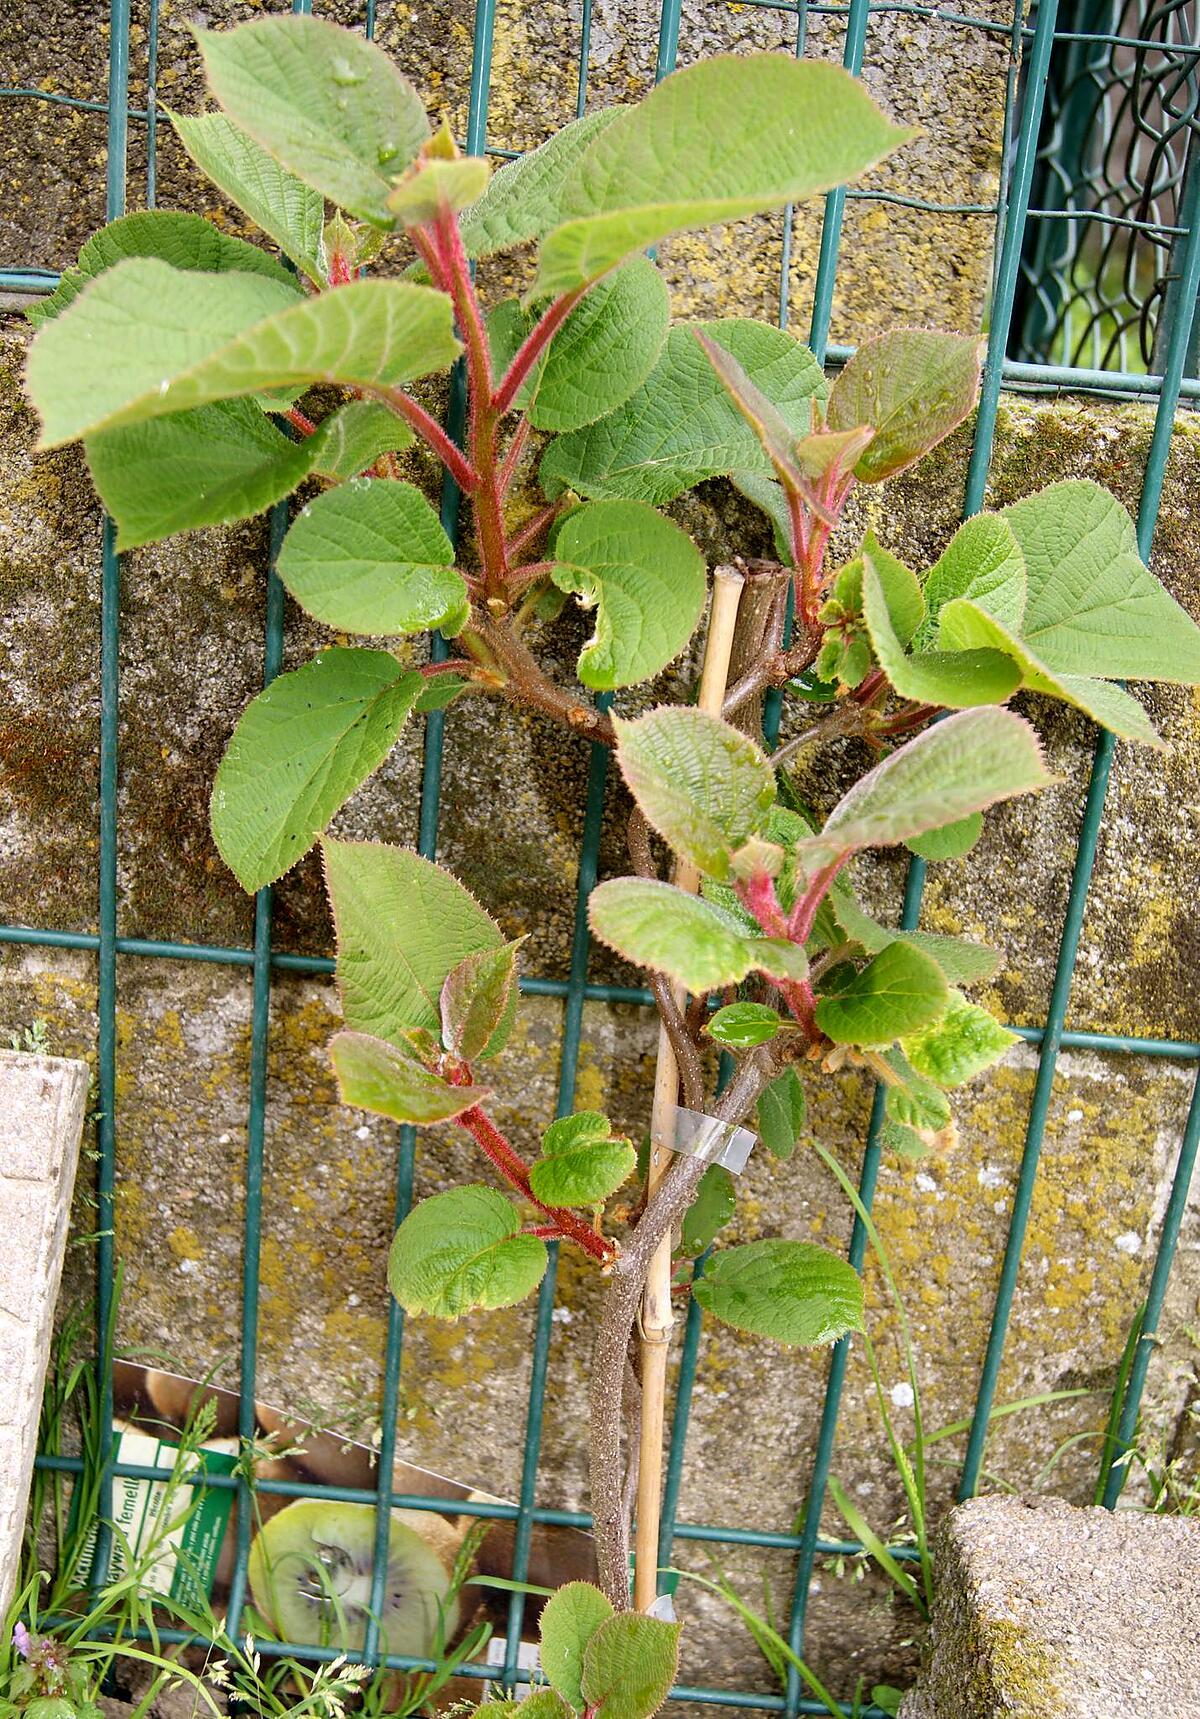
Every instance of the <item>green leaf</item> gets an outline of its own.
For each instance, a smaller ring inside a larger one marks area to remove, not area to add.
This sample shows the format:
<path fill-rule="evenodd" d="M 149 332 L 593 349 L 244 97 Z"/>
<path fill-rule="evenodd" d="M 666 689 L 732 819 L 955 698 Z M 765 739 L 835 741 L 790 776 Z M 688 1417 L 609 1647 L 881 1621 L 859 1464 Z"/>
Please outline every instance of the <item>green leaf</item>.
<path fill-rule="evenodd" d="M 334 381 L 360 385 L 398 385 L 448 365 L 460 349 L 453 335 L 450 300 L 442 293 L 398 281 L 361 281 L 300 301 L 291 287 L 259 275 L 233 274 L 197 277 L 153 259 L 132 259 L 117 265 L 93 281 L 66 312 L 42 330 L 30 351 L 27 386 L 45 424 L 41 446 L 55 446 L 103 428 L 297 382 Z"/>
<path fill-rule="evenodd" d="M 786 492 L 794 495 L 800 493 L 805 476 L 795 455 L 797 438 L 790 424 L 773 402 L 755 385 L 736 358 L 721 345 L 700 329 L 694 329 L 694 335 L 737 409 L 750 427 Z"/>
<path fill-rule="evenodd" d="M 839 990 L 819 997 L 814 1014 L 819 1028 L 836 1043 L 859 1045 L 887 1045 L 938 1018 L 947 1006 L 949 991 L 945 978 L 934 960 L 913 946 L 898 941 L 888 945 Z"/>
<path fill-rule="evenodd" d="M 431 134 L 421 97 L 380 49 L 360 36 L 309 15 L 258 18 L 227 31 L 196 31 L 211 91 L 226 114 L 286 168 L 347 211 L 386 229 L 395 224 L 386 202 L 393 182 Z"/>
<path fill-rule="evenodd" d="M 851 1266 L 822 1247 L 772 1238 L 720 1251 L 709 1264 L 705 1274 L 693 1287 L 693 1297 L 708 1312 L 737 1329 L 772 1338 L 786 1345 L 818 1346 L 831 1343 L 848 1332 L 863 1329 L 863 1295 L 861 1282 Z"/>
<path fill-rule="evenodd" d="M 212 832 L 222 857 L 248 891 L 256 890 L 283 874 L 304 854 L 349 797 L 389 754 L 422 686 L 421 675 L 405 669 L 387 652 L 355 648 L 329 648 L 297 671 L 281 674 L 249 704 L 239 721 L 216 774 L 211 805 Z"/>
<path fill-rule="evenodd" d="M 526 1298 L 543 1277 L 547 1261 L 545 1243 L 538 1238 L 519 1234 L 522 1219 L 510 1200 L 483 1185 L 468 1185 L 433 1196 L 414 1207 L 398 1229 L 389 1253 L 388 1280 L 392 1293 L 409 1314 L 423 1312 L 452 1320 L 473 1309 L 506 1307 Z"/>
<path fill-rule="evenodd" d="M 468 156 L 449 158 L 424 158 L 414 163 L 386 199 L 389 210 L 407 226 L 419 226 L 434 221 L 442 209 L 457 213 L 476 201 L 485 188 L 490 176 L 490 164 L 483 156 Z"/>
<path fill-rule="evenodd" d="M 934 651 L 913 655 L 906 654 L 894 630 L 874 559 L 863 549 L 863 589 L 864 613 L 875 657 L 891 685 L 903 698 L 955 709 L 1002 702 L 1010 697 L 1020 683 L 1020 671 L 1010 657 L 995 649 L 975 649 L 959 651 Z"/>
<path fill-rule="evenodd" d="M 549 1206 L 593 1206 L 604 1200 L 629 1178 L 636 1166 L 636 1152 L 628 1140 L 614 1137 L 608 1118 L 599 1112 L 581 1112 L 555 1121 L 543 1136 L 543 1157 L 530 1168 L 530 1183 L 536 1199 Z"/>
<path fill-rule="evenodd" d="M 595 285 L 574 309 L 551 341 L 549 348 L 518 402 L 537 429 L 553 432 L 571 431 L 587 425 L 622 406 L 652 373 L 667 335 L 670 308 L 668 290 L 660 272 L 648 258 L 635 258 Z"/>
<path fill-rule="evenodd" d="M 469 257 L 482 257 L 543 236 L 561 221 L 561 194 L 575 164 L 597 135 L 613 123 L 626 109 L 614 106 L 592 112 L 568 124 L 538 148 L 506 164 L 492 178 L 483 194 L 460 218 L 460 233 Z"/>
<path fill-rule="evenodd" d="M 669 331 L 660 359 L 644 384 L 617 410 L 592 425 L 556 439 L 543 456 L 539 477 L 551 497 L 569 488 L 593 497 L 625 496 L 662 505 L 703 479 L 738 471 L 770 477 L 774 472 L 754 433 L 729 396 L 694 336 L 697 327 L 732 354 L 751 380 L 769 397 L 798 435 L 809 430 L 812 398 L 824 396 L 824 375 L 812 354 L 792 334 L 749 320 L 733 319 L 696 325 L 678 325 Z"/>
<path fill-rule="evenodd" d="M 607 271 L 624 257 L 669 235 L 772 209 L 846 182 L 883 158 L 913 134 L 890 123 L 853 79 L 833 65 L 780 55 L 714 56 L 673 74 L 590 143 L 562 187 L 559 226 L 542 243 L 535 291 L 547 295 L 564 292 Z"/>
<path fill-rule="evenodd" d="M 1010 628 L 1018 631 L 1025 609 L 1027 587 L 1024 557 L 1010 525 L 1000 514 L 977 514 L 962 524 L 926 577 L 924 591 L 927 613 L 913 645 L 920 651 L 934 649 L 937 639 L 937 618 L 944 604 L 958 597 L 970 597 Z"/>
<path fill-rule="evenodd" d="M 625 1611 L 605 1621 L 594 1632 L 585 1649 L 580 1687 L 584 1701 L 594 1719 L 649 1719 L 667 1698 L 677 1670 L 680 1625 Z"/>
<path fill-rule="evenodd" d="M 338 1032 L 329 1045 L 343 1103 L 402 1123 L 424 1125 L 450 1119 L 491 1096 L 489 1091 L 479 1086 L 453 1086 L 424 1067 L 414 1056 L 381 1039 L 351 1031 Z"/>
<path fill-rule="evenodd" d="M 522 938 L 496 949 L 477 951 L 468 955 L 451 969 L 442 986 L 439 1002 L 443 1046 L 467 1062 L 487 1056 L 493 1041 L 506 1037 L 505 1023 L 511 1018 L 517 974 L 516 959 Z"/>
<path fill-rule="evenodd" d="M 771 940 L 745 936 L 736 922 L 711 903 L 654 880 L 623 878 L 600 883 L 589 899 L 589 918 L 593 931 L 604 942 L 635 963 L 670 975 L 696 994 L 741 981 L 751 970 L 762 970 L 778 976 L 803 977 L 803 952 L 791 944 L 783 951 Z"/>
<path fill-rule="evenodd" d="M 835 881 L 829 898 L 836 921 L 848 938 L 860 944 L 870 953 L 877 953 L 896 941 L 908 944 L 933 958 L 951 984 L 970 984 L 990 978 L 999 967 L 1000 957 L 994 950 L 954 937 L 922 932 L 898 932 L 879 925 L 862 910 L 842 875 Z"/>
<path fill-rule="evenodd" d="M 90 281 L 130 258 L 154 258 L 181 270 L 211 274 L 246 273 L 263 277 L 288 290 L 293 301 L 300 295 L 297 284 L 277 260 L 247 242 L 224 234 L 199 215 L 162 211 L 141 211 L 116 219 L 93 235 L 83 246 L 77 264 L 65 269 L 54 292 L 31 306 L 26 316 L 37 331 L 58 317 L 81 293 Z"/>
<path fill-rule="evenodd" d="M 890 845 L 924 833 L 1014 795 L 1040 790 L 1055 779 L 1047 771 L 1036 734 L 1023 719 L 1003 709 L 985 708 L 965 711 L 944 719 L 890 756 L 857 781 L 833 810 L 820 834 L 799 843 L 799 851 L 808 863 L 820 865 L 864 847 Z"/>
<path fill-rule="evenodd" d="M 784 1022 L 778 1012 L 767 1005 L 750 1002 L 737 1002 L 723 1007 L 710 1017 L 704 1029 L 705 1033 L 717 1043 L 732 1048 L 749 1049 L 775 1038 Z"/>
<path fill-rule="evenodd" d="M 905 846 L 925 860 L 935 862 L 961 857 L 972 849 L 982 833 L 982 814 L 975 813 L 905 841 Z"/>
<path fill-rule="evenodd" d="M 788 1068 L 767 1086 L 759 1098 L 757 1108 L 758 1131 L 767 1149 L 776 1160 L 786 1161 L 791 1158 L 806 1118 L 806 1101 L 803 1087 L 795 1070 Z"/>
<path fill-rule="evenodd" d="M 607 501 L 582 506 L 566 517 L 556 537 L 553 581 L 558 588 L 578 596 L 585 607 L 597 606 L 595 633 L 581 653 L 577 667 L 580 680 L 590 688 L 606 690 L 650 679 L 682 652 L 700 620 L 706 596 L 706 567 L 700 552 L 680 528 L 641 502 Z"/>
<path fill-rule="evenodd" d="M 951 1124 L 951 1107 L 943 1091 L 936 1085 L 913 1070 L 901 1054 L 891 1050 L 887 1055 L 887 1061 L 903 1079 L 903 1085 L 889 1085 L 886 1090 L 885 1113 L 890 1120 L 924 1136 L 937 1136 Z"/>
<path fill-rule="evenodd" d="M 125 550 L 170 537 L 175 533 L 257 516 L 290 493 L 310 474 L 338 479 L 353 476 L 386 452 L 405 448 L 413 438 L 401 420 L 384 406 L 365 401 L 352 402 L 330 415 L 313 434 L 298 442 L 283 434 L 253 401 L 230 400 L 89 435 L 85 445 L 89 468 L 98 493 L 118 526 L 117 549 Z"/>
<path fill-rule="evenodd" d="M 826 421 L 829 429 L 842 432 L 869 425 L 875 436 L 856 462 L 853 473 L 862 482 L 877 482 L 907 468 L 940 442 L 967 417 L 976 400 L 980 376 L 981 344 L 979 338 L 912 329 L 893 331 L 861 343 L 831 387 Z"/>
<path fill-rule="evenodd" d="M 540 1619 L 541 1667 L 553 1688 L 574 1709 L 581 1712 L 585 1704 L 581 1686 L 584 1651 L 595 1631 L 615 1613 L 612 1605 L 600 1590 L 589 1583 L 578 1581 L 559 1587 L 544 1606 Z"/>
<path fill-rule="evenodd" d="M 885 604 L 890 626 L 901 646 L 907 646 L 920 626 L 925 614 L 925 603 L 920 584 L 915 575 L 905 564 L 880 545 L 873 532 L 869 529 L 865 535 L 860 553 L 861 561 L 870 563 Z"/>
<path fill-rule="evenodd" d="M 691 707 L 663 706 L 633 721 L 616 720 L 617 756 L 623 776 L 648 822 L 676 852 L 706 875 L 725 882 L 730 877 L 732 855 L 762 829 L 776 796 L 774 771 L 757 745 L 729 723 Z"/>
<path fill-rule="evenodd" d="M 694 1258 L 705 1252 L 717 1234 L 734 1217 L 736 1206 L 736 1191 L 732 1173 L 724 1165 L 710 1164 L 701 1177 L 694 1200 L 682 1219 L 679 1253 Z"/>
<path fill-rule="evenodd" d="M 1086 480 L 1056 484 L 1004 510 L 1027 565 L 1027 600 L 1020 633 L 1026 645 L 1053 674 L 1200 684 L 1200 629 L 1139 560 L 1133 522 L 1118 501 L 1099 486 Z"/>
<path fill-rule="evenodd" d="M 396 481 L 364 479 L 318 496 L 303 509 L 285 536 L 276 567 L 287 589 L 310 614 L 337 630 L 373 635 L 407 634 L 441 627 L 457 615 L 468 601 L 466 582 L 453 567 L 454 550 L 429 502 L 413 485 Z"/>
<path fill-rule="evenodd" d="M 1070 704 L 1118 735 L 1153 747 L 1163 746 L 1143 707 L 1119 686 L 1095 677 L 1053 673 L 1019 637 L 970 599 L 957 599 L 945 604 L 940 613 L 939 635 L 943 644 L 964 655 L 980 647 L 1004 652 L 1012 659 L 1021 686 Z"/>
<path fill-rule="evenodd" d="M 1017 1041 L 1017 1036 L 1004 1027 L 986 1010 L 971 1003 L 957 990 L 951 990 L 948 1008 L 938 1021 L 902 1040 L 903 1053 L 914 1070 L 940 1086 L 955 1087 L 993 1064 Z"/>
<path fill-rule="evenodd" d="M 503 948 L 505 940 L 498 927 L 464 887 L 448 872 L 409 850 L 378 842 L 347 842 L 326 838 L 323 844 L 326 873 L 337 935 L 337 977 L 347 1025 L 393 1042 L 412 1030 L 441 1032 L 440 995 L 448 975 L 469 955 Z M 489 1055 L 499 1052 L 510 1028 L 516 993 L 512 995 L 509 1013 L 486 1047 Z"/>
<path fill-rule="evenodd" d="M 287 170 L 225 116 L 218 113 L 187 116 L 168 111 L 170 121 L 185 150 L 201 171 L 245 212 L 316 285 L 324 285 L 321 246 L 324 212 L 324 197 Z"/>

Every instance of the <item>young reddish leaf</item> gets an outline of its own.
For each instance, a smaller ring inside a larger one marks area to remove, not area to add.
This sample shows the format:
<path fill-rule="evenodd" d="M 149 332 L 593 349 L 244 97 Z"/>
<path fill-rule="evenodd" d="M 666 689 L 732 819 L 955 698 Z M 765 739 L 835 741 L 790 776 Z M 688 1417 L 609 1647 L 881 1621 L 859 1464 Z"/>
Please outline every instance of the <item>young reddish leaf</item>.
<path fill-rule="evenodd" d="M 440 996 L 440 1009 L 443 1045 L 455 1055 L 469 1062 L 487 1054 L 487 1048 L 509 1013 L 516 980 L 516 955 L 524 939 L 518 939 L 498 949 L 478 951 L 468 955 L 451 970 L 444 981 Z"/>
<path fill-rule="evenodd" d="M 877 482 L 907 468 L 945 438 L 971 412 L 977 396 L 983 346 L 977 337 L 911 329 L 894 331 L 863 342 L 836 379 L 830 392 L 826 421 L 829 430 L 848 431 L 870 426 L 875 434 L 854 465 L 854 475 L 862 482 Z"/>
<path fill-rule="evenodd" d="M 336 1034 L 329 1045 L 343 1103 L 404 1123 L 422 1125 L 451 1119 L 491 1096 L 485 1087 L 454 1087 L 427 1069 L 410 1053 L 382 1040 L 350 1030 Z"/>

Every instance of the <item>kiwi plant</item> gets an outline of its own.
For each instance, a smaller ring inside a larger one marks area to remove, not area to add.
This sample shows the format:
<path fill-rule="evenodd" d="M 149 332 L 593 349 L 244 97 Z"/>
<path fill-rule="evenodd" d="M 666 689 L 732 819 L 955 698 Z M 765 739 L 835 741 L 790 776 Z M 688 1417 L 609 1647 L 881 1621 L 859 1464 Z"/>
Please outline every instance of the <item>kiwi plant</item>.
<path fill-rule="evenodd" d="M 328 825 L 416 717 L 467 698 L 500 697 L 612 752 L 631 795 L 630 875 L 602 881 L 589 898 L 593 934 L 648 974 L 671 1056 L 668 1099 L 710 1145 L 754 1113 L 765 1150 L 786 1161 L 804 1128 L 799 1069 L 869 1071 L 885 1088 L 885 1143 L 904 1158 L 945 1147 L 954 1135 L 948 1092 L 1002 1055 L 1012 1036 L 966 993 L 996 970 L 997 956 L 973 941 L 884 927 L 858 901 L 855 856 L 900 843 L 933 861 L 966 853 L 989 806 L 1051 782 L 1034 728 L 1007 705 L 1020 689 L 1066 702 L 1130 741 L 1159 743 L 1126 679 L 1200 683 L 1200 631 L 1141 563 L 1129 515 L 1100 487 L 1069 481 L 965 521 L 930 568 L 910 568 L 871 533 L 836 567 L 826 553 L 852 491 L 908 469 L 968 416 L 979 386 L 979 340 L 916 329 L 865 339 L 833 379 L 790 331 L 741 318 L 672 323 L 667 286 L 649 251 L 669 236 L 780 208 L 864 174 L 910 138 L 837 66 L 770 54 L 716 57 L 676 72 L 639 103 L 591 113 L 497 171 L 430 124 L 416 91 L 375 45 L 321 20 L 281 15 L 197 35 L 214 108 L 170 120 L 192 160 L 268 239 L 269 249 L 182 212 L 133 213 L 97 233 L 39 308 L 27 376 L 48 449 L 79 439 L 122 550 L 254 515 L 306 487 L 276 561 L 286 591 L 341 640 L 269 684 L 239 718 L 213 786 L 212 830 L 221 855 L 248 891 L 262 890 L 322 840 L 346 1023 L 331 1051 L 345 1103 L 407 1124 L 455 1123 L 473 1138 L 502 1184 L 455 1187 L 417 1204 L 398 1229 L 389 1261 L 390 1286 L 409 1313 L 448 1319 L 521 1301 L 544 1276 L 548 1242 L 577 1247 L 607 1281 L 591 1385 L 591 1489 L 600 1589 L 571 1584 L 545 1607 L 546 1708 L 639 1719 L 663 1699 L 675 1670 L 676 1625 L 630 1611 L 628 1494 L 621 1453 L 632 1335 L 650 1267 L 682 1222 L 686 1255 L 707 1248 L 735 1205 L 730 1173 L 704 1153 L 675 1155 L 618 1235 L 605 1205 L 635 1175 L 635 1148 L 598 1112 L 550 1120 L 537 1161 L 523 1160 L 493 1119 L 488 1072 L 515 1019 L 519 947 L 447 871 L 404 847 L 329 836 Z M 718 1249 L 690 1292 L 719 1321 L 790 1344 L 826 1344 L 862 1323 L 862 1286 L 846 1261 L 812 1244 L 771 1236 Z M 690 646 L 710 599 L 705 558 L 662 507 L 712 477 L 730 479 L 771 523 L 776 555 L 743 566 L 732 680 L 714 702 L 657 705 L 640 690 L 623 716 L 607 696 L 645 687 Z M 798 801 L 788 766 L 852 735 L 865 744 L 839 758 L 849 789 L 825 814 Z M 348 1521 L 334 1554 L 318 1562 L 358 1631 L 369 1527 Z M 412 1646 L 423 1623 L 406 1602 L 416 1549 L 398 1518 L 387 1644 Z M 570 683 L 545 666 L 555 615 L 572 600 L 595 620 Z M 506 251 L 536 252 L 523 294 L 483 301 L 473 265 Z M 317 1515 L 298 1506 L 269 1525 L 277 1567 L 316 1538 Z M 332 1595 L 306 1575 L 278 1608 L 299 1634 Z M 444 429 L 413 386 L 451 370 L 462 414 Z M 447 477 L 470 505 L 457 546 L 425 493 Z M 784 744 L 767 750 L 760 718 L 767 693 L 782 696 Z M 727 1050 L 733 1068 L 717 1093 L 712 1047 Z"/>

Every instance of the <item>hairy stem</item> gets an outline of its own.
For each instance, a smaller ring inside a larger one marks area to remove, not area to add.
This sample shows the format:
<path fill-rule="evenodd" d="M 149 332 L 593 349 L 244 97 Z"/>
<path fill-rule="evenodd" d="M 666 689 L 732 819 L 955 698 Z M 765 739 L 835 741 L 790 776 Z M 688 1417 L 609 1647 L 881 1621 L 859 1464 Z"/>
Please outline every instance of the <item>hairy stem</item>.
<path fill-rule="evenodd" d="M 552 1208 L 537 1200 L 530 1185 L 527 1166 L 484 1110 L 476 1104 L 455 1119 L 474 1139 L 501 1175 L 526 1199 L 550 1220 L 558 1237 L 574 1241 L 593 1258 L 607 1265 L 617 1256 L 617 1246 L 610 1240 L 598 1234 L 578 1215 L 564 1208 Z"/>
<path fill-rule="evenodd" d="M 479 476 L 475 469 L 433 416 L 400 389 L 379 385 L 367 385 L 362 388 L 363 394 L 377 399 L 388 406 L 416 432 L 446 468 L 464 493 L 471 494 L 478 488 Z"/>
<path fill-rule="evenodd" d="M 873 711 L 848 699 L 838 703 L 833 711 L 790 739 L 773 754 L 772 761 L 775 768 L 786 766 L 802 751 L 810 746 L 827 744 L 836 739 L 852 735 L 865 735 L 873 723 Z"/>
<path fill-rule="evenodd" d="M 615 745 L 615 731 L 609 718 L 577 695 L 553 682 L 542 670 L 524 644 L 505 621 L 480 615 L 476 630 L 508 678 L 501 692 L 514 704 L 535 708 L 563 723 L 574 732 L 609 746 Z"/>
<path fill-rule="evenodd" d="M 539 510 L 512 538 L 510 544 L 510 555 L 515 559 L 534 543 L 553 521 L 562 510 L 564 502 L 560 499 Z"/>
<path fill-rule="evenodd" d="M 590 1489 L 600 1585 L 617 1611 L 629 1611 L 629 1524 L 624 1509 L 624 1481 L 621 1457 L 622 1404 L 629 1343 L 650 1264 L 661 1241 L 688 1209 L 707 1166 L 702 1159 L 677 1156 L 617 1260 L 606 1295 L 593 1360 L 591 1391 Z M 728 1122 L 741 1122 L 777 1070 L 767 1045 L 743 1061 L 711 1114 Z"/>
<path fill-rule="evenodd" d="M 497 416 L 502 416 L 511 408 L 516 396 L 545 347 L 579 300 L 588 289 L 589 283 L 553 300 L 517 351 L 491 399 L 491 404 Z"/>

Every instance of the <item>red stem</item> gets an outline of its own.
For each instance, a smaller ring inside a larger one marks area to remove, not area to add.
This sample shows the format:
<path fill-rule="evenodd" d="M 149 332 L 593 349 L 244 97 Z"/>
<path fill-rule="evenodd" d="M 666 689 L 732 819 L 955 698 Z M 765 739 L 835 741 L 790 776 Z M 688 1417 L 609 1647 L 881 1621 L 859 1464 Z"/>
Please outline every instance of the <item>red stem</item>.
<path fill-rule="evenodd" d="M 778 899 L 773 879 L 765 874 L 755 874 L 737 886 L 738 896 L 757 921 L 766 936 L 803 944 L 807 935 L 797 936 L 793 929 L 794 918 L 789 922 Z M 771 976 L 771 981 L 784 999 L 795 1019 L 801 1024 L 810 1040 L 815 1042 L 820 1036 L 815 1020 L 813 991 L 808 981 Z"/>
<path fill-rule="evenodd" d="M 849 857 L 849 852 L 840 855 L 831 863 L 814 874 L 803 896 L 796 903 L 789 921 L 787 934 L 792 941 L 802 944 L 808 940 L 819 907 L 841 867 Z"/>
<path fill-rule="evenodd" d="M 460 450 L 433 417 L 412 398 L 399 389 L 376 385 L 364 387 L 363 392 L 379 399 L 410 425 L 431 449 L 465 493 L 473 494 L 479 486 L 479 475 Z"/>
<path fill-rule="evenodd" d="M 527 1166 L 493 1122 L 479 1106 L 473 1106 L 455 1119 L 468 1131 L 501 1175 L 527 1200 L 550 1219 L 559 1238 L 572 1240 L 594 1259 L 609 1265 L 617 1256 L 617 1245 L 610 1239 L 597 1234 L 585 1221 L 567 1209 L 548 1207 L 536 1199 L 530 1185 Z"/>
<path fill-rule="evenodd" d="M 509 552 L 504 529 L 501 490 L 496 454 L 496 432 L 499 416 L 492 399 L 493 384 L 490 353 L 479 303 L 455 216 L 448 210 L 440 212 L 430 234 L 437 253 L 437 261 L 453 303 L 466 350 L 469 385 L 468 445 L 478 480 L 473 497 L 484 586 L 487 596 L 504 599 L 509 569 Z"/>
<path fill-rule="evenodd" d="M 285 411 L 283 415 L 291 425 L 306 437 L 316 432 L 317 425 L 296 407 L 292 406 Z"/>
<path fill-rule="evenodd" d="M 545 347 L 587 289 L 585 284 L 553 300 L 517 351 L 491 400 L 492 407 L 500 417 L 511 408 L 517 394 Z"/>
<path fill-rule="evenodd" d="M 522 417 L 513 436 L 500 470 L 499 479 L 501 493 L 506 494 L 512 482 L 519 461 L 528 437 L 530 426 L 528 417 Z M 510 552 L 516 552 L 510 544 Z"/>
<path fill-rule="evenodd" d="M 511 540 L 509 547 L 511 557 L 515 559 L 526 550 L 553 521 L 564 505 L 561 499 L 549 504 L 532 517 Z"/>

